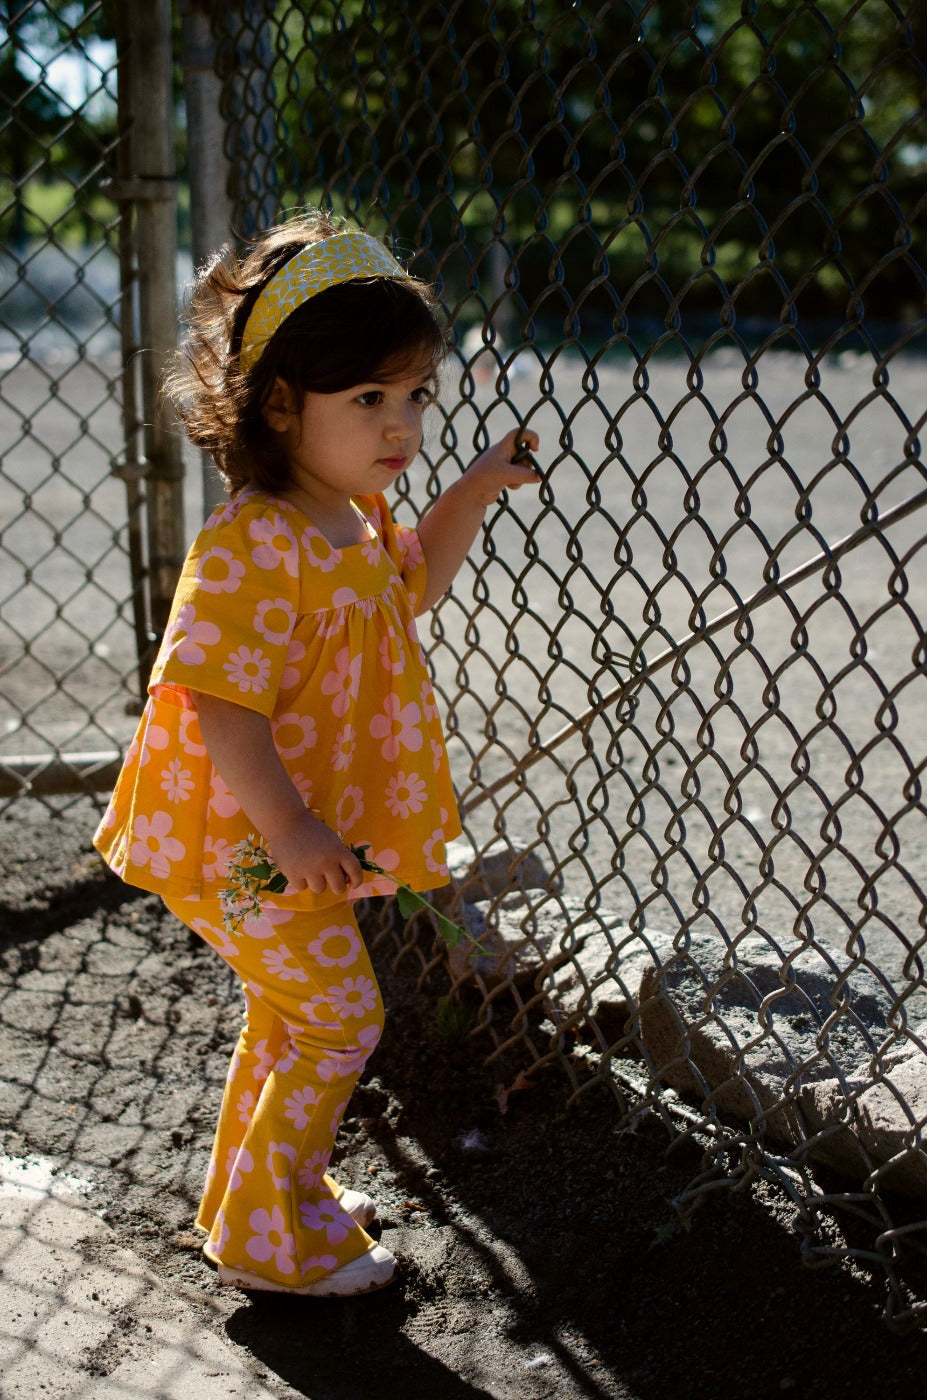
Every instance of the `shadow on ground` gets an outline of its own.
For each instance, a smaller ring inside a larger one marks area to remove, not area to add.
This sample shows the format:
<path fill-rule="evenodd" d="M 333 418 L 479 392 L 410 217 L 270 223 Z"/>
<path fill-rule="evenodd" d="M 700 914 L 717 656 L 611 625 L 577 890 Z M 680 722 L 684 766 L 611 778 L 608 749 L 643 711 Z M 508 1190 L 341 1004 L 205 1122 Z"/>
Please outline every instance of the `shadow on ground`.
<path fill-rule="evenodd" d="M 89 1183 L 91 1205 L 109 1234 L 95 1245 L 94 1266 L 137 1258 L 195 1329 L 231 1344 L 255 1394 L 314 1400 L 546 1400 L 666 1400 L 671 1397 L 878 1396 L 921 1394 L 927 1349 L 923 1334 L 895 1335 L 881 1322 L 881 1282 L 845 1265 L 823 1271 L 804 1268 L 790 1208 L 770 1186 L 714 1194 L 684 1227 L 670 1204 L 699 1168 L 692 1148 L 666 1156 L 662 1129 L 645 1119 L 634 1132 L 617 1130 L 614 1100 L 606 1091 L 589 1094 L 564 1116 L 565 1083 L 552 1076 L 509 1098 L 504 1115 L 495 1092 L 503 1071 L 484 1065 L 479 1046 L 449 1038 L 430 998 L 382 956 L 379 967 L 390 1012 L 387 1033 L 354 1099 L 339 1142 L 337 1169 L 346 1184 L 366 1188 L 380 1201 L 382 1238 L 403 1260 L 402 1282 L 383 1293 L 349 1301 L 274 1300 L 225 1290 L 201 1260 L 191 1225 L 239 1010 L 237 992 L 221 964 L 148 895 L 127 896 L 87 852 L 93 812 L 78 806 L 62 823 L 22 803 L 2 820 L 9 857 L 0 944 L 0 1047 L 4 1068 L 2 1119 L 6 1154 L 24 1160 L 38 1155 Z M 144 1319 L 105 1313 L 105 1293 L 95 1288 L 104 1338 L 96 1344 L 91 1371 L 101 1386 L 144 1346 Z M 241 1393 L 219 1378 L 209 1400 Z"/>

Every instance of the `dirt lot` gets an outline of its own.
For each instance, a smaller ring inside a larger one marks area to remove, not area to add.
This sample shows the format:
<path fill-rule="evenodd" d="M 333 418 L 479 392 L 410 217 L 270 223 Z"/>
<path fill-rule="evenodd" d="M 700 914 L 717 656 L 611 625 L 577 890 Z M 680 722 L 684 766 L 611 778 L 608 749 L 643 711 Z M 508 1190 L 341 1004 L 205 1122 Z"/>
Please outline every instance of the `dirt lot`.
<path fill-rule="evenodd" d="M 497 1090 L 514 1066 L 485 1067 L 480 1049 L 459 1039 L 436 1007 L 441 988 L 422 994 L 382 950 L 379 968 L 390 1012 L 387 1033 L 357 1093 L 339 1141 L 338 1171 L 345 1183 L 373 1191 L 381 1205 L 383 1239 L 403 1260 L 402 1281 L 380 1294 L 350 1301 L 268 1300 L 222 1289 L 199 1255 L 190 1227 L 238 1016 L 238 998 L 221 964 L 150 897 L 127 889 L 106 873 L 88 846 L 94 810 L 81 801 L 56 821 L 40 805 L 21 802 L 0 819 L 5 856 L 0 989 L 3 1150 L 15 1159 L 40 1154 L 90 1183 L 91 1200 L 122 1246 L 136 1253 L 247 1358 L 255 1376 L 274 1396 L 334 1400 L 489 1397 L 501 1400 L 589 1397 L 665 1400 L 669 1397 L 910 1396 L 922 1394 L 927 1342 L 922 1334 L 895 1335 L 881 1322 L 881 1284 L 848 1267 L 804 1269 L 789 1209 L 774 1193 L 715 1194 L 683 1229 L 669 1201 L 698 1171 L 695 1155 L 665 1157 L 663 1130 L 644 1122 L 635 1131 L 617 1132 L 614 1101 L 602 1090 L 562 1116 L 566 1083 L 551 1077 L 501 1103 Z M 74 1359 L 90 1375 L 105 1375 L 133 1343 L 116 1316 L 111 1335 L 93 1356 Z"/>

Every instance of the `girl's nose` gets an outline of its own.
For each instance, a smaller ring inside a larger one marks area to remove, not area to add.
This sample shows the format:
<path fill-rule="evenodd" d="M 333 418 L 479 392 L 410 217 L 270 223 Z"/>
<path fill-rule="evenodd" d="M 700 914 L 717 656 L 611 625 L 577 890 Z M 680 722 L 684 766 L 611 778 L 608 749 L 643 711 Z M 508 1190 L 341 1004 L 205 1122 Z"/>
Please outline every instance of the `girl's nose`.
<path fill-rule="evenodd" d="M 417 418 L 417 407 L 411 403 L 405 403 L 395 407 L 388 416 L 384 430 L 386 437 L 398 440 L 408 438 L 415 430 Z"/>

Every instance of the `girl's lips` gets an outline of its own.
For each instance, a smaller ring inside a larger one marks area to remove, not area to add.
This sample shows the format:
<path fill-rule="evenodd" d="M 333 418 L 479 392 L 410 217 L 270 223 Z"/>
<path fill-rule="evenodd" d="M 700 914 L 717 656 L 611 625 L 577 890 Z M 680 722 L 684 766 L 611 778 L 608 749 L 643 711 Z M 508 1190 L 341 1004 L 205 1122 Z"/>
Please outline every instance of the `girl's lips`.
<path fill-rule="evenodd" d="M 406 466 L 406 458 L 403 456 L 397 456 L 395 457 L 385 458 L 379 459 L 381 464 L 394 472 L 399 472 Z"/>

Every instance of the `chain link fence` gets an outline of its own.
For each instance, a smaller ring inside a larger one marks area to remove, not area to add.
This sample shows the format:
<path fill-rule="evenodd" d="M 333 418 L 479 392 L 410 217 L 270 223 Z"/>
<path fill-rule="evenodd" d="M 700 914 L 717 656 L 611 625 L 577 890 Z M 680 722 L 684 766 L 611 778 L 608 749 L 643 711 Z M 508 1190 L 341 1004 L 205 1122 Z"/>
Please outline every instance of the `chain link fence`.
<path fill-rule="evenodd" d="M 13 794 L 65 750 L 112 750 L 126 701 L 138 698 L 133 657 L 131 587 L 126 566 L 126 535 L 113 527 L 126 516 L 125 489 L 111 476 L 111 464 L 122 452 L 119 241 L 118 209 L 102 190 L 103 178 L 113 172 L 117 141 L 115 52 L 97 37 L 102 7 L 89 5 L 65 19 L 51 6 L 35 3 L 4 6 L 0 59 L 4 99 L 0 133 L 4 154 L 0 257 L 0 514 L 0 659 L 2 674 L 4 791 Z"/>
<path fill-rule="evenodd" d="M 399 3 L 247 0 L 212 12 L 237 230 L 246 235 L 293 206 L 326 202 L 389 239 L 417 273 L 435 279 L 457 339 L 421 466 L 404 486 L 399 512 L 409 519 L 492 437 L 520 421 L 542 433 L 540 496 L 502 501 L 454 589 L 432 616 L 430 650 L 469 842 L 454 854 L 453 910 L 478 930 L 488 953 L 472 965 L 435 952 L 430 930 L 383 911 L 382 935 L 504 1071 L 506 1096 L 540 1082 L 556 1105 L 608 1086 L 625 1127 L 656 1114 L 674 1145 L 691 1139 L 704 1154 L 703 1169 L 677 1204 L 689 1209 L 717 1189 L 771 1177 L 792 1202 L 809 1263 L 847 1257 L 886 1280 L 886 1316 L 895 1324 L 923 1321 L 927 1087 L 923 974 L 925 851 L 922 724 L 925 678 L 924 462 L 924 27 L 921 8 L 876 0 L 791 6 L 774 0 L 665 7 L 648 4 Z M 115 394 L 87 394 L 46 475 L 78 496 L 59 520 L 18 461 L 36 471 L 35 422 L 61 391 L 37 358 L 18 347 L 3 371 L 2 401 L 21 434 L 2 468 L 45 552 L 2 535 L 15 583 L 4 595 L 6 644 L 16 663 L 14 753 L 34 737 L 60 748 L 113 742 L 134 682 L 101 648 L 132 643 L 125 535 L 113 536 L 112 481 L 76 473 L 77 454 L 110 440 L 99 426 Z M 95 628 L 69 628 L 71 601 L 96 589 Z M 36 584 L 35 559 L 72 572 L 74 583 Z M 26 593 L 47 610 L 26 628 Z M 101 373 L 78 354 L 81 383 Z"/>
<path fill-rule="evenodd" d="M 571 1098 L 608 1083 L 629 1126 L 650 1112 L 705 1149 L 704 1171 L 678 1204 L 691 1207 L 717 1186 L 772 1176 L 793 1201 L 810 1260 L 850 1255 L 888 1278 L 888 1316 L 906 1322 L 927 1308 L 903 1273 L 924 1242 L 925 1155 L 923 706 L 925 649 L 923 405 L 924 22 L 893 3 L 706 5 L 577 5 L 358 3 L 224 8 L 215 25 L 241 232 L 303 202 L 330 204 L 388 237 L 439 289 L 458 340 L 421 475 L 407 484 L 410 516 L 492 436 L 521 421 L 542 433 L 540 502 L 514 497 L 493 512 L 482 545 L 432 619 L 430 656 L 443 700 L 470 849 L 459 851 L 454 902 L 489 950 L 475 965 L 434 953 L 429 930 L 390 924 L 385 934 L 508 1071 L 511 1093 L 556 1070 Z"/>

